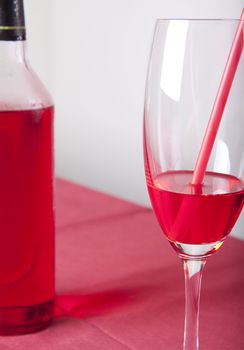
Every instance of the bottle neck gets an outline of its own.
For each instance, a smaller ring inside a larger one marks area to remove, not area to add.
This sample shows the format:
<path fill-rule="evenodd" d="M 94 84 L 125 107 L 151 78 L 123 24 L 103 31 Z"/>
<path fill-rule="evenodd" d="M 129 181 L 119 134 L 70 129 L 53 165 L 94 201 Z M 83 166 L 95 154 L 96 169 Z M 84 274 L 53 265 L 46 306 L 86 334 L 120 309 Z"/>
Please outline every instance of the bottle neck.
<path fill-rule="evenodd" d="M 13 63 L 24 63 L 26 58 L 26 46 L 25 41 L 0 41 L 0 65 Z"/>

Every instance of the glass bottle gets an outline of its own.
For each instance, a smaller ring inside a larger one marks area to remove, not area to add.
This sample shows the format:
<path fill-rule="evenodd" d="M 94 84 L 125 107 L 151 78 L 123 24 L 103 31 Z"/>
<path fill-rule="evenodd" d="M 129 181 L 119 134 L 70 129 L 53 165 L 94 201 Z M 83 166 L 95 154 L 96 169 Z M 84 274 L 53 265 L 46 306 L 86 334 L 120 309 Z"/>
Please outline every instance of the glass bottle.
<path fill-rule="evenodd" d="M 55 289 L 54 284 L 54 221 L 53 198 L 53 117 L 54 109 L 51 97 L 30 67 L 25 55 L 26 32 L 25 27 L 23 0 L 1 0 L 0 5 L 0 169 L 0 334 L 20 334 L 33 332 L 45 328 L 52 320 Z"/>

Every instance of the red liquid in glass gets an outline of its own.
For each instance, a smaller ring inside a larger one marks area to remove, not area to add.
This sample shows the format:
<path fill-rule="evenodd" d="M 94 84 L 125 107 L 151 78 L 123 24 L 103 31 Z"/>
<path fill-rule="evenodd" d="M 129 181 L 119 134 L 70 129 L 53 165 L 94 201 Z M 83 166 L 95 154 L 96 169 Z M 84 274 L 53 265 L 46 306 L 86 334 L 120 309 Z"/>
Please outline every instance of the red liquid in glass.
<path fill-rule="evenodd" d="M 0 177 L 0 334 L 8 334 L 25 333 L 43 328 L 50 322 L 52 315 L 54 292 L 54 224 L 53 201 L 53 107 L 42 109 L 18 111 L 0 111 L 0 162 L 1 166 Z"/>
<path fill-rule="evenodd" d="M 206 244 L 222 240 L 232 229 L 241 211 L 244 201 L 244 183 L 235 177 L 211 172 L 206 173 L 204 179 L 204 185 L 200 189 L 189 185 L 193 172 L 189 171 L 173 171 L 163 173 L 156 177 L 152 182 L 148 180 L 148 189 L 153 207 L 159 222 L 168 239 L 172 241 L 189 244 Z"/>

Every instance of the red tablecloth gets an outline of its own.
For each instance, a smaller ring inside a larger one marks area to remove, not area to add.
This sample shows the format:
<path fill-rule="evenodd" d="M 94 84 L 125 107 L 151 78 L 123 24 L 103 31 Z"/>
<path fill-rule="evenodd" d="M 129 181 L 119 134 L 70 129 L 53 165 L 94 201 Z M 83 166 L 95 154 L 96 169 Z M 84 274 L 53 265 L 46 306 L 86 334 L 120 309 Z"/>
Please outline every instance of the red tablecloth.
<path fill-rule="evenodd" d="M 56 265 L 56 283 L 57 289 L 56 316 L 52 326 L 48 329 L 36 334 L 13 337 L 0 337 L 0 350 L 53 350 L 57 349 L 68 350 L 129 350 L 167 350 L 182 349 L 184 309 L 184 283 L 181 263 L 164 237 L 151 210 L 78 186 L 59 179 L 56 187 L 57 227 L 56 248 L 57 252 Z M 210 258 L 205 269 L 201 302 L 200 339 L 202 349 L 229 350 L 244 350 L 244 242 L 229 237 L 220 251 Z"/>

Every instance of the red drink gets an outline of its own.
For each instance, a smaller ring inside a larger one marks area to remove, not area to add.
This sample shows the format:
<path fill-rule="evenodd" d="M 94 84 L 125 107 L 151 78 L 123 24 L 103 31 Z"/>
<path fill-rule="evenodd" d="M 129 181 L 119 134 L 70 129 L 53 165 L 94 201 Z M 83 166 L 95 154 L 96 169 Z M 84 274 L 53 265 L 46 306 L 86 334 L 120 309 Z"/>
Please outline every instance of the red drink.
<path fill-rule="evenodd" d="M 148 176 L 148 189 L 153 207 L 159 222 L 168 239 L 175 242 L 190 244 L 205 244 L 213 242 L 217 242 L 224 238 L 232 229 L 241 211 L 244 201 L 244 183 L 235 177 L 211 172 L 206 173 L 204 179 L 204 184 L 201 188 L 201 191 L 195 187 L 189 185 L 192 178 L 193 171 L 173 171 L 159 174 L 152 182 Z"/>
<path fill-rule="evenodd" d="M 0 333 L 8 333 L 8 327 L 11 333 L 22 333 L 36 330 L 45 326 L 52 316 L 54 292 L 54 225 L 53 202 L 53 107 L 43 109 L 16 111 L 0 111 L 0 162 L 1 166 L 0 177 Z"/>

